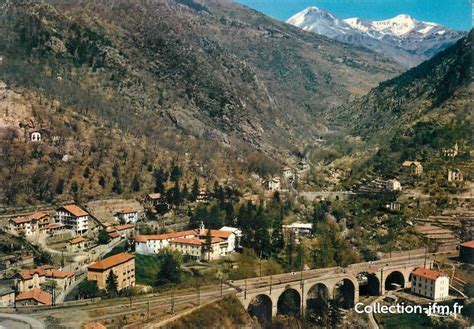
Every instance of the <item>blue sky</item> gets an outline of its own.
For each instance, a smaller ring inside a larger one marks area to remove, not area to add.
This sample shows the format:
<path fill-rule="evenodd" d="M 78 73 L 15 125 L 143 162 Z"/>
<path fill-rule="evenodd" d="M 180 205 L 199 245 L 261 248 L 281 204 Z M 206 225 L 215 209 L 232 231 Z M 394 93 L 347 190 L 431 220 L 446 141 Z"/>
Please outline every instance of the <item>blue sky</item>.
<path fill-rule="evenodd" d="M 472 13 L 471 0 L 234 0 L 275 18 L 285 20 L 293 15 L 309 6 L 315 6 L 329 11 L 341 18 L 359 17 L 360 18 L 374 20 L 381 20 L 390 18 L 400 14 L 407 14 L 419 20 L 433 22 L 441 24 L 457 30 L 470 30 L 472 26 Z"/>

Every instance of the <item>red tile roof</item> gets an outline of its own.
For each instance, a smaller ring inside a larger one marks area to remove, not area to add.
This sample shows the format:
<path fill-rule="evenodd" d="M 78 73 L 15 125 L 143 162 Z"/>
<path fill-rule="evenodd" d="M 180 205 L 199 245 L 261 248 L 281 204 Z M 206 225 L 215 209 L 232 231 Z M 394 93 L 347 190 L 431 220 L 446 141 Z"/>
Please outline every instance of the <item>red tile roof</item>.
<path fill-rule="evenodd" d="M 29 216 L 32 219 L 38 219 L 36 220 L 42 219 L 46 217 L 48 217 L 50 216 L 46 213 L 38 212 L 39 213 L 35 213 Z"/>
<path fill-rule="evenodd" d="M 21 224 L 31 222 L 32 219 L 27 217 L 17 217 L 19 218 L 11 219 L 11 221 L 13 221 L 16 225 Z"/>
<path fill-rule="evenodd" d="M 72 244 L 77 244 L 82 242 L 85 241 L 85 238 L 81 237 L 83 236 L 79 236 L 74 238 L 73 238 L 69 240 L 69 243 Z"/>
<path fill-rule="evenodd" d="M 196 230 L 187 230 L 189 231 L 174 232 L 165 234 L 153 235 L 144 235 L 136 236 L 135 239 L 136 242 L 145 242 L 149 240 L 160 240 L 173 239 L 180 238 L 188 236 L 194 236 L 198 235 L 198 231 Z"/>
<path fill-rule="evenodd" d="M 46 274 L 44 270 L 40 268 L 36 268 L 38 269 L 31 269 L 33 270 L 25 269 L 22 270 L 18 273 L 23 280 L 27 280 L 31 279 L 36 273 L 39 276 L 45 276 L 45 274 Z"/>
<path fill-rule="evenodd" d="M 135 213 L 138 211 L 131 208 L 126 208 L 121 210 L 117 213 L 120 214 L 126 214 Z"/>
<path fill-rule="evenodd" d="M 118 225 L 114 227 L 116 230 L 120 231 L 134 228 L 136 226 L 133 224 L 126 224 L 122 225 Z"/>
<path fill-rule="evenodd" d="M 228 231 L 215 230 L 211 229 L 211 234 L 213 237 L 217 237 L 227 239 L 233 234 L 232 232 Z"/>
<path fill-rule="evenodd" d="M 29 300 L 34 300 L 41 304 L 46 305 L 51 305 L 52 303 L 52 295 L 38 288 L 33 288 L 32 290 L 20 294 L 16 297 L 16 301 Z"/>
<path fill-rule="evenodd" d="M 46 229 L 58 228 L 64 226 L 63 224 L 59 223 L 49 223 L 46 227 Z"/>
<path fill-rule="evenodd" d="M 79 207 L 75 205 L 71 204 L 72 205 L 67 205 L 60 208 L 58 209 L 63 209 L 70 213 L 74 216 L 79 217 L 88 215 L 88 213 Z"/>
<path fill-rule="evenodd" d="M 435 280 L 440 277 L 445 276 L 446 276 L 446 274 L 436 271 L 424 268 L 417 268 L 411 273 L 414 275 L 423 277 L 431 280 Z"/>
<path fill-rule="evenodd" d="M 170 242 L 170 243 L 175 244 L 182 244 L 197 245 L 201 245 L 205 243 L 205 241 L 197 238 L 177 238 Z"/>
<path fill-rule="evenodd" d="M 122 253 L 120 253 L 112 256 L 100 261 L 93 263 L 92 264 L 88 266 L 88 270 L 106 270 L 113 267 L 131 260 L 135 258 L 135 256 L 130 254 Z"/>
<path fill-rule="evenodd" d="M 53 278 L 65 278 L 74 277 L 76 273 L 75 272 L 63 271 L 52 271 L 46 273 L 46 277 Z"/>
<path fill-rule="evenodd" d="M 474 240 L 466 242 L 462 244 L 461 245 L 461 246 L 469 248 L 474 248 Z"/>
<path fill-rule="evenodd" d="M 106 329 L 106 326 L 98 322 L 91 322 L 83 325 L 83 329 Z"/>
<path fill-rule="evenodd" d="M 148 194 L 148 197 L 153 200 L 159 199 L 161 198 L 161 194 L 159 193 L 150 193 L 152 194 Z"/>

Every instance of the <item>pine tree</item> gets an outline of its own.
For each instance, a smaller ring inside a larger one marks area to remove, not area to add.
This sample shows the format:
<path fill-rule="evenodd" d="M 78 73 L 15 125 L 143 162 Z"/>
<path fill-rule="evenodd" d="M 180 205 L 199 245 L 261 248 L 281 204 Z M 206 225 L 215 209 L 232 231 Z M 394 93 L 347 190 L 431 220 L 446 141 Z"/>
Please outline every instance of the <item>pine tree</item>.
<path fill-rule="evenodd" d="M 106 182 L 105 178 L 104 176 L 100 176 L 99 181 L 98 180 L 99 185 L 103 188 L 105 188 Z"/>
<path fill-rule="evenodd" d="M 106 291 L 108 296 L 111 297 L 117 296 L 118 292 L 118 288 L 117 275 L 114 274 L 112 270 L 111 270 L 108 275 L 106 281 Z"/>
<path fill-rule="evenodd" d="M 172 169 L 170 173 L 170 180 L 175 183 L 179 181 L 182 174 L 180 167 L 176 165 L 173 165 Z"/>
<path fill-rule="evenodd" d="M 210 261 L 210 256 L 213 251 L 212 244 L 212 236 L 210 228 L 209 230 L 208 228 L 205 239 L 205 243 L 203 246 L 204 252 L 208 253 L 207 254 L 207 260 Z"/>
<path fill-rule="evenodd" d="M 197 178 L 195 178 L 195 179 L 192 186 L 191 192 L 189 196 L 189 201 L 194 202 L 196 201 L 199 194 L 199 182 Z"/>
<path fill-rule="evenodd" d="M 62 194 L 63 194 L 64 190 L 64 186 L 65 182 L 64 179 L 59 179 L 56 186 L 55 191 L 55 193 L 59 195 Z"/>
<path fill-rule="evenodd" d="M 165 189 L 164 185 L 167 180 L 167 175 L 165 171 L 161 168 L 158 170 L 156 170 L 154 174 L 155 182 L 154 192 L 156 193 L 160 193 L 163 195 L 165 195 Z"/>
<path fill-rule="evenodd" d="M 276 255 L 284 248 L 284 241 L 283 228 L 283 224 L 281 216 L 280 216 L 274 221 L 273 225 L 272 240 L 271 238 L 272 248 L 272 252 L 275 256 Z"/>
<path fill-rule="evenodd" d="M 140 191 L 141 185 L 139 178 L 137 175 L 135 175 L 132 181 L 132 186 L 131 184 L 132 190 L 133 192 L 137 192 Z"/>

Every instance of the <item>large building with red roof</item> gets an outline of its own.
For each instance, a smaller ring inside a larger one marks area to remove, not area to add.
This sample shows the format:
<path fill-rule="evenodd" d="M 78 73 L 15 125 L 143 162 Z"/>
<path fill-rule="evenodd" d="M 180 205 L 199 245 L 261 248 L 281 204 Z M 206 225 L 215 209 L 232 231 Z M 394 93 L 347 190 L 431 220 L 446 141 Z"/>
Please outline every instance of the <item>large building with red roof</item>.
<path fill-rule="evenodd" d="M 130 287 L 135 285 L 135 256 L 125 253 L 121 253 L 109 257 L 94 263 L 88 266 L 87 276 L 87 280 L 92 281 L 96 281 L 99 289 L 106 289 L 106 281 L 111 271 L 117 276 L 118 291 L 119 290 Z"/>
<path fill-rule="evenodd" d="M 234 252 L 236 247 L 236 233 L 232 230 L 222 230 L 205 229 L 203 225 L 198 229 L 155 235 L 140 235 L 135 237 L 135 249 L 138 254 L 156 254 L 162 249 L 168 247 L 178 251 L 185 255 L 194 259 L 209 260 L 223 258 Z"/>
<path fill-rule="evenodd" d="M 55 219 L 57 223 L 63 224 L 65 228 L 74 231 L 75 234 L 80 235 L 87 233 L 88 229 L 89 213 L 84 210 L 76 205 L 70 204 L 71 205 L 66 205 L 59 208 L 56 211 Z"/>
<path fill-rule="evenodd" d="M 449 298 L 449 277 L 444 273 L 425 268 L 416 268 L 411 275 L 411 292 L 418 295 L 437 301 L 444 300 Z"/>

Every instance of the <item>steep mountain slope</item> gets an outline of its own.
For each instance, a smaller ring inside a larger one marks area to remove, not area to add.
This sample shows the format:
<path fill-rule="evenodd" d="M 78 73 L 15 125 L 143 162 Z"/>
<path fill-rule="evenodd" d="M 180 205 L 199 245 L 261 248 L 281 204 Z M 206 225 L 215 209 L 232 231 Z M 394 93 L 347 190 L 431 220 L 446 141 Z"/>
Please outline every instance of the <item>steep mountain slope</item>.
<path fill-rule="evenodd" d="M 464 33 L 452 30 L 439 24 L 419 21 L 407 15 L 402 14 L 390 19 L 379 21 L 362 20 L 358 18 L 340 19 L 328 12 L 315 7 L 309 7 L 287 20 L 288 23 L 306 30 L 357 46 L 365 47 L 386 55 L 409 67 L 414 66 L 431 57 L 450 46 L 465 34 Z"/>
<path fill-rule="evenodd" d="M 0 124 L 9 137 L 1 141 L 7 148 L 20 141 L 26 157 L 21 165 L 22 185 L 11 185 L 17 166 L 13 163 L 2 163 L 2 178 L 19 198 L 7 197 L 9 204 L 25 198 L 42 198 L 28 194 L 33 183 L 26 178 L 33 172 L 45 173 L 53 185 L 61 180 L 65 190 L 81 190 L 83 184 L 86 197 L 111 193 L 111 184 L 117 179 L 109 171 L 118 163 L 123 190 L 133 190 L 131 181 L 136 163 L 146 163 L 135 168 L 154 167 L 178 163 L 209 181 L 216 178 L 237 177 L 243 171 L 256 171 L 263 175 L 277 170 L 283 159 L 325 128 L 319 119 L 322 110 L 345 103 L 355 95 L 363 94 L 379 82 L 398 73 L 400 69 L 397 64 L 372 52 L 351 47 L 295 28 L 228 1 L 130 1 L 98 2 L 82 1 L 68 2 L 52 1 L 5 2 L 0 20 L 0 48 L 1 64 L 0 77 L 15 94 L 25 95 L 22 101 L 34 120 L 29 127 L 23 126 L 15 138 L 9 135 L 10 128 L 18 130 L 18 120 L 9 118 L 16 110 L 15 105 L 7 106 L 9 112 Z M 32 156 L 27 134 L 39 128 L 46 133 L 45 149 L 39 160 Z M 66 150 L 58 150 L 52 139 L 66 133 L 66 142 L 76 146 Z M 152 173 L 139 169 L 136 177 L 149 189 Z M 74 160 L 65 164 L 51 159 L 56 152 L 63 157 L 68 151 Z M 94 133 L 95 129 L 114 130 L 114 138 L 109 137 Z M 98 182 L 101 174 L 108 182 L 104 191 Z M 132 162 L 125 159 L 133 150 L 137 153 Z M 47 185 L 49 200 L 56 196 Z M 101 173 L 92 177 L 86 173 L 93 170 Z M 52 110 L 44 103 L 60 104 Z M 76 120 L 85 121 L 80 125 L 73 125 Z M 103 150 L 111 144 L 110 153 Z"/>
<path fill-rule="evenodd" d="M 65 5 L 62 1 L 52 5 L 12 5 L 2 35 L 9 37 L 4 63 L 18 66 L 22 63 L 12 57 L 21 49 L 24 58 L 40 66 L 47 65 L 52 74 L 62 77 L 61 84 L 74 83 L 76 79 L 87 76 L 91 84 L 81 80 L 83 90 L 93 85 L 94 93 L 112 94 L 119 104 L 121 120 L 128 125 L 137 122 L 135 129 L 139 128 L 143 119 L 153 121 L 156 116 L 163 117 L 161 125 L 172 125 L 182 131 L 200 137 L 210 136 L 222 143 L 229 144 L 233 138 L 245 141 L 267 151 L 283 146 L 287 149 L 318 132 L 320 126 L 314 125 L 315 115 L 321 110 L 347 101 L 352 95 L 366 92 L 371 86 L 398 71 L 397 66 L 377 55 L 348 47 L 321 37 L 310 35 L 227 1 L 207 1 L 202 4 L 192 1 L 135 1 L 114 1 L 112 6 L 80 1 Z M 114 109 L 107 117 L 118 117 Z M 9 82 L 15 81 L 10 74 Z"/>
<path fill-rule="evenodd" d="M 346 106 L 327 112 L 327 117 L 331 122 L 349 126 L 354 133 L 369 140 L 384 140 L 380 138 L 392 137 L 401 129 L 414 124 L 422 119 L 437 120 L 441 123 L 446 123 L 452 120 L 466 120 L 470 115 L 472 84 L 472 55 L 471 51 L 473 32 L 471 31 L 469 35 L 461 39 L 454 45 L 427 61 L 399 76 L 383 83 L 366 95 L 352 102 Z"/>
<path fill-rule="evenodd" d="M 368 94 L 342 107 L 326 112 L 325 116 L 331 124 L 344 128 L 353 134 L 357 144 L 342 145 L 348 152 L 340 156 L 342 160 L 336 160 L 342 164 L 350 162 L 350 167 L 344 165 L 342 169 L 346 171 L 345 188 L 356 188 L 364 185 L 364 181 L 378 177 L 386 179 L 396 177 L 401 179 L 406 189 L 415 189 L 418 194 L 435 195 L 437 201 L 446 206 L 446 193 L 458 194 L 467 193 L 473 185 L 465 182 L 472 181 L 473 164 L 471 158 L 472 128 L 472 43 L 473 31 L 469 35 L 441 53 L 398 77 L 383 83 Z M 424 174 L 416 179 L 410 178 L 401 169 L 401 163 L 408 161 L 421 161 L 424 168 Z M 447 180 L 448 170 L 459 170 L 464 176 L 464 183 L 452 183 Z M 445 150 L 457 149 L 454 156 L 445 156 Z"/>

